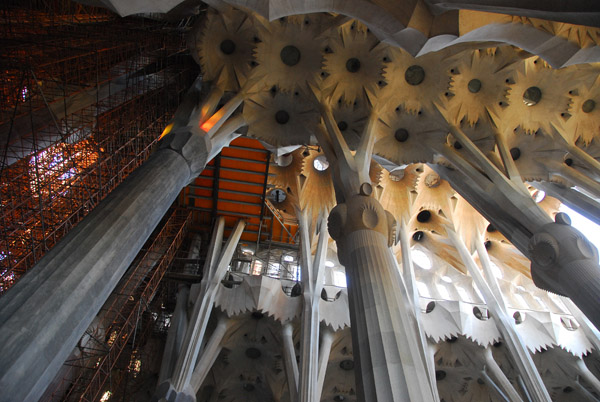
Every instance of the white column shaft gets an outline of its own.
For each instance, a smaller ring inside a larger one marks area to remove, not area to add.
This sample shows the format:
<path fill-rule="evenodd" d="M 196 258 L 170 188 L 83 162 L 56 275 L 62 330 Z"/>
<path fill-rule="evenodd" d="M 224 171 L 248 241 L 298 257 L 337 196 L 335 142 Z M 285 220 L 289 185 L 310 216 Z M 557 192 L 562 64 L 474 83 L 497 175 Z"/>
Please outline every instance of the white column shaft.
<path fill-rule="evenodd" d="M 221 343 L 229 327 L 229 319 L 224 315 L 220 316 L 216 327 L 211 335 L 209 340 L 206 346 L 203 350 L 198 362 L 194 370 L 190 381 L 192 389 L 197 393 L 217 358 L 222 348 Z"/>
<path fill-rule="evenodd" d="M 284 324 L 282 328 L 283 346 L 283 354 L 285 370 L 290 394 L 290 402 L 296 402 L 298 398 L 298 379 L 299 375 L 293 339 L 293 326 L 290 322 Z"/>
<path fill-rule="evenodd" d="M 490 287 L 483 277 L 471 254 L 469 252 L 462 240 L 449 226 L 446 230 L 450 238 L 457 250 L 463 262 L 467 268 L 475 284 L 480 291 L 487 305 L 495 319 L 498 328 L 512 357 L 517 369 L 523 377 L 532 400 L 536 402 L 546 402 L 551 400 L 547 390 L 534 363 L 528 350 L 513 325 L 512 319 L 508 317 L 506 312 L 495 297 Z"/>
<path fill-rule="evenodd" d="M 172 379 L 173 385 L 176 391 L 182 391 L 189 386 L 192 374 L 205 332 L 208 321 L 213 308 L 214 300 L 221 279 L 224 275 L 245 226 L 245 222 L 240 220 L 232 232 L 219 261 L 215 269 L 211 270 L 211 278 L 205 278 L 207 282 L 206 291 L 200 294 L 201 300 L 196 301 L 188 330 L 185 337 L 184 344 L 176 365 Z M 221 216 L 220 221 L 225 220 Z"/>
<path fill-rule="evenodd" d="M 321 341 L 319 349 L 319 365 L 317 385 L 315 397 L 314 401 L 320 401 L 321 397 L 328 365 L 330 353 L 334 338 L 334 332 L 327 328 L 323 328 L 321 331 Z"/>

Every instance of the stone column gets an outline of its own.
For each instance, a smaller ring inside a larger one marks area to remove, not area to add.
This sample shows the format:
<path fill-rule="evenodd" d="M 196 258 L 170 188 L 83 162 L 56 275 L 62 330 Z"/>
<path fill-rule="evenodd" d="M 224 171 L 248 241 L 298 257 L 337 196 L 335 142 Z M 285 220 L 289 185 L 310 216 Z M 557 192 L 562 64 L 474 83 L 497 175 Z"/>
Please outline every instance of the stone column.
<path fill-rule="evenodd" d="M 221 343 L 231 325 L 231 320 L 227 317 L 225 313 L 220 313 L 218 320 L 217 325 L 212 333 L 208 342 L 202 352 L 198 362 L 194 370 L 190 381 L 192 389 L 197 393 L 199 390 L 222 349 Z"/>
<path fill-rule="evenodd" d="M 334 332 L 330 329 L 326 327 L 321 328 L 321 342 L 319 346 L 319 367 L 318 374 L 317 387 L 314 401 L 320 401 L 321 397 L 328 365 L 331 349 L 334 339 Z"/>
<path fill-rule="evenodd" d="M 326 214 L 322 213 L 319 218 L 318 225 L 319 238 L 314 258 L 314 261 L 311 254 L 311 237 L 309 233 L 309 224 L 305 211 L 297 213 L 299 220 L 299 226 L 301 233 L 301 242 L 303 297 L 300 356 L 300 372 L 298 388 L 298 401 L 303 402 L 309 402 L 317 400 L 318 376 L 319 367 L 320 297 L 323 286 L 323 280 L 325 260 L 327 253 L 327 244 L 329 238 L 326 227 Z"/>
<path fill-rule="evenodd" d="M 432 401 L 433 397 L 428 379 L 427 370 L 421 357 L 416 324 L 411 316 L 409 298 L 390 248 L 394 223 L 393 217 L 372 197 L 370 184 L 365 183 L 361 186 L 360 193 L 346 198 L 344 203 L 337 205 L 329 215 L 329 231 L 332 238 L 337 242 L 340 261 L 346 268 L 356 372 L 357 391 L 358 399 L 366 401 Z"/>
<path fill-rule="evenodd" d="M 159 375 L 158 385 L 169 378 L 174 369 L 175 364 L 180 350 L 183 336 L 187 329 L 188 322 L 186 308 L 188 301 L 190 290 L 188 285 L 181 285 L 178 290 L 175 310 L 171 319 L 171 324 L 169 328 L 167 338 L 163 352 L 163 357 L 161 361 L 161 367 Z"/>
<path fill-rule="evenodd" d="M 211 87 L 198 78 L 179 107 L 172 121 L 163 132 L 159 149 L 104 200 L 49 252 L 0 301 L 0 387 L 3 391 L 0 401 L 37 400 L 54 377 L 143 245 L 181 190 L 203 170 L 207 162 L 236 135 L 230 131 L 239 127 L 239 120 L 237 125 L 225 124 L 248 93 L 261 83 L 259 79 L 249 80 L 243 89 L 214 114 L 216 99 L 223 92 L 215 89 L 208 98 L 204 90 Z"/>
<path fill-rule="evenodd" d="M 489 284 L 484 278 L 469 251 L 460 237 L 450 227 L 446 227 L 448 236 L 456 248 L 463 262 L 477 287 L 481 293 L 486 304 L 494 317 L 498 329 L 512 357 L 516 368 L 523 378 L 532 401 L 539 402 L 551 401 L 550 396 L 532 359 L 530 353 L 514 327 L 514 322 L 506 312 L 499 288 L 491 272 L 491 268 L 487 269 L 489 277 Z M 486 262 L 486 256 L 485 249 L 482 244 L 475 244 L 479 248 L 480 258 Z"/>
<path fill-rule="evenodd" d="M 192 386 L 191 381 L 210 315 L 213 309 L 214 300 L 221 280 L 224 276 L 245 226 L 244 220 L 238 221 L 220 254 L 215 253 L 216 244 L 221 244 L 225 221 L 221 216 L 215 225 L 213 237 L 211 241 L 212 250 L 207 260 L 204 270 L 204 276 L 201 283 L 201 290 L 195 302 L 181 350 L 177 359 L 173 373 L 170 379 L 160 384 L 157 388 L 155 399 L 160 401 L 165 400 L 188 401 L 195 401 L 195 391 Z"/>
<path fill-rule="evenodd" d="M 412 260 L 408 229 L 406 222 L 402 219 L 400 224 L 399 235 L 402 253 L 402 272 L 407 290 L 408 296 L 410 299 L 415 320 L 418 330 L 419 341 L 421 345 L 420 352 L 427 369 L 428 377 L 433 396 L 436 401 L 440 399 L 435 374 L 435 359 L 429 352 L 429 344 L 424 330 L 422 326 L 420 317 L 421 313 L 419 302 L 419 295 L 415 278 L 413 261 Z"/>
<path fill-rule="evenodd" d="M 510 401 L 516 401 L 514 402 L 522 401 L 521 397 L 512 385 L 500 367 L 495 360 L 493 356 L 491 348 L 487 346 L 484 352 L 484 356 L 486 363 L 486 367 L 490 372 L 495 382 L 503 392 L 504 395 L 507 395 Z"/>
<path fill-rule="evenodd" d="M 448 180 L 454 189 L 489 221 L 524 255 L 530 259 L 532 278 L 536 286 L 560 295 L 568 296 L 596 327 L 600 327 L 600 304 L 597 296 L 600 291 L 600 266 L 598 262 L 598 251 L 580 232 L 570 226 L 570 220 L 565 213 L 557 213 L 555 224 L 551 219 L 532 199 L 505 144 L 497 134 L 497 143 L 504 169 L 499 168 L 478 148 L 462 130 L 456 127 L 449 127 L 449 129 L 462 146 L 466 156 L 460 154 L 446 145 L 432 144 L 433 149 L 453 165 L 454 169 L 438 165 L 431 165 L 444 179 Z M 600 195 L 600 187 L 597 183 L 574 170 L 548 162 L 547 166 L 560 169 L 560 174 L 566 177 L 577 176 L 578 184 L 584 184 L 595 194 Z"/>
<path fill-rule="evenodd" d="M 202 171 L 206 163 L 210 143 L 197 126 L 178 128 L 165 137 L 160 148 L 138 169 L 133 173 L 66 236 L 26 275 L 0 300 L 0 336 L 2 349 L 0 355 L 0 401 L 37 400 L 54 377 L 100 309 L 144 243 L 184 186 Z"/>
<path fill-rule="evenodd" d="M 338 245 L 339 260 L 346 267 L 356 380 L 358 401 L 433 401 L 434 399 L 426 368 L 422 356 L 417 324 L 412 309 L 412 303 L 390 247 L 394 241 L 395 220 L 372 195 L 373 190 L 370 183 L 369 170 L 375 137 L 375 131 L 378 115 L 374 107 L 366 124 L 355 153 L 351 151 L 334 119 L 329 100 L 321 99 L 320 105 L 324 124 L 315 134 L 332 167 L 332 175 L 338 204 L 329 215 L 329 233 Z M 315 92 L 317 98 L 324 96 Z"/>
<path fill-rule="evenodd" d="M 296 402 L 298 398 L 298 379 L 299 375 L 293 339 L 293 325 L 289 322 L 284 323 L 282 328 L 283 348 L 283 355 L 285 371 L 287 379 L 291 402 Z"/>

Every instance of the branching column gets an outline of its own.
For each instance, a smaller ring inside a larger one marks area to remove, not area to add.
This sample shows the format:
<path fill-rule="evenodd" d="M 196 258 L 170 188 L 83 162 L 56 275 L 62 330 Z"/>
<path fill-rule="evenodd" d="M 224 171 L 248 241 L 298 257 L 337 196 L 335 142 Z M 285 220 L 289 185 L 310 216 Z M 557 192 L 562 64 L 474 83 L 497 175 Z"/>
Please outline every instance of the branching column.
<path fill-rule="evenodd" d="M 225 220 L 221 216 L 216 224 L 211 242 L 211 248 L 206 263 L 200 291 L 192 312 L 181 350 L 170 379 L 159 385 L 156 394 L 156 399 L 160 400 L 172 398 L 176 400 L 195 401 L 196 390 L 191 380 L 203 340 L 210 315 L 213 309 L 214 300 L 221 280 L 224 276 L 245 226 L 245 221 L 239 220 L 221 252 L 221 246 Z M 217 333 L 224 333 L 227 324 L 223 322 L 217 328 Z M 210 347 L 215 350 L 219 347 L 220 340 Z"/>
<path fill-rule="evenodd" d="M 319 303 L 323 282 L 325 259 L 327 252 L 327 242 L 329 237 L 327 233 L 325 213 L 319 217 L 319 237 L 314 261 L 311 254 L 311 242 L 309 234 L 309 225 L 307 220 L 306 211 L 297 213 L 299 218 L 301 235 L 302 274 L 303 290 L 303 305 L 300 355 L 300 373 L 298 394 L 300 402 L 309 402 L 317 400 L 317 395 L 321 393 L 318 387 L 319 361 L 319 344 L 320 324 Z"/>
<path fill-rule="evenodd" d="M 506 312 L 503 300 L 498 286 L 493 275 L 488 275 L 489 284 L 485 280 L 471 255 L 462 240 L 451 228 L 447 226 L 446 230 L 477 287 L 481 292 L 486 303 L 496 320 L 497 328 L 501 333 L 518 371 L 524 377 L 524 381 L 533 401 L 540 402 L 551 401 L 550 397 L 528 350 L 513 325 Z M 485 249 L 482 244 L 478 250 L 482 259 L 486 259 L 487 255 L 482 253 Z M 510 395 L 510 388 L 504 388 L 505 392 Z M 488 361 L 491 370 L 493 365 Z M 503 378 L 498 375 L 497 380 Z M 499 381 L 501 385 L 506 382 Z M 486 355 L 487 359 L 492 355 Z M 487 270 L 491 273 L 491 268 Z"/>
<path fill-rule="evenodd" d="M 434 149 L 453 165 L 454 170 L 440 165 L 431 165 L 435 170 L 476 209 L 504 235 L 527 257 L 532 261 L 531 268 L 532 277 L 535 284 L 542 289 L 570 297 L 577 306 L 596 326 L 600 327 L 600 305 L 598 297 L 600 290 L 600 266 L 598 262 L 598 250 L 578 231 L 570 226 L 570 219 L 563 213 L 558 213 L 554 222 L 531 197 L 521 178 L 502 135 L 496 133 L 496 144 L 499 150 L 503 166 L 498 167 L 482 152 L 459 127 L 449 127 L 452 134 L 461 144 L 466 156 L 460 154 L 446 145 L 433 144 Z M 598 189 L 598 184 L 592 181 L 591 186 Z"/>
<path fill-rule="evenodd" d="M 361 141 L 355 154 L 351 153 L 334 119 L 328 101 L 321 101 L 321 107 L 325 125 L 317 134 L 319 141 L 333 169 L 332 173 L 338 204 L 331 212 L 329 218 L 329 234 L 337 242 L 340 261 L 345 267 L 347 276 L 354 355 L 356 359 L 356 381 L 359 401 L 430 401 L 434 400 L 425 365 L 420 352 L 421 345 L 418 338 L 418 329 L 411 311 L 412 305 L 390 246 L 393 242 L 395 222 L 393 218 L 372 195 L 372 188 L 369 177 L 369 169 L 374 140 L 374 129 L 377 117 L 374 112 L 370 118 L 361 137 Z"/>

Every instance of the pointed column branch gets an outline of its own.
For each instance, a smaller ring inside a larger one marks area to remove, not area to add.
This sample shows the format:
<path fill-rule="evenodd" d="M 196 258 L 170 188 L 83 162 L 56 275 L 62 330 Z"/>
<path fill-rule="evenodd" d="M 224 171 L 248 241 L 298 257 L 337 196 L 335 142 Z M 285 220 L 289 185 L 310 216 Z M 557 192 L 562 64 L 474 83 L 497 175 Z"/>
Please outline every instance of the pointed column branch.
<path fill-rule="evenodd" d="M 429 381 L 432 393 L 436 401 L 440 399 L 435 374 L 435 362 L 433 356 L 431 356 L 428 350 L 429 346 L 426 334 L 421 323 L 420 317 L 421 313 L 419 301 L 419 296 L 414 273 L 414 267 L 411 255 L 411 250 L 407 226 L 403 218 L 400 227 L 400 239 L 402 254 L 402 264 L 404 280 L 406 285 L 409 298 L 412 300 L 412 308 L 418 330 L 419 339 L 421 347 L 420 350 L 424 364 L 426 365 Z"/>
<path fill-rule="evenodd" d="M 161 365 L 158 382 L 159 385 L 172 376 L 175 365 L 187 327 L 187 318 L 186 309 L 190 292 L 188 286 L 183 286 L 178 289 L 175 309 L 171 319 L 171 324 L 169 328 L 161 362 Z"/>
<path fill-rule="evenodd" d="M 600 180 L 600 162 L 586 152 L 582 149 L 572 142 L 563 137 L 553 126 L 548 134 L 554 141 L 562 145 L 568 152 L 571 156 L 588 169 L 590 173 L 594 176 L 596 180 Z"/>
<path fill-rule="evenodd" d="M 495 140 L 504 166 L 508 177 L 511 182 L 514 183 L 515 187 L 520 188 L 523 193 L 529 195 L 528 191 L 524 184 L 520 174 L 513 159 L 507 144 L 506 143 L 504 136 L 497 132 L 495 132 Z"/>
<path fill-rule="evenodd" d="M 203 350 L 195 367 L 190 381 L 191 387 L 197 395 L 205 379 L 222 349 L 221 343 L 225 335 L 231 326 L 231 321 L 223 312 L 219 316 L 217 324 L 206 346 Z"/>
<path fill-rule="evenodd" d="M 245 226 L 245 221 L 239 220 L 233 230 L 217 263 L 210 267 L 207 274 L 202 281 L 204 286 L 202 286 L 203 291 L 199 295 L 199 300 L 196 300 L 191 318 L 189 327 L 184 340 L 184 344 L 176 365 L 173 376 L 171 381 L 176 392 L 182 392 L 187 393 L 191 391 L 190 382 L 193 371 L 213 306 L 219 283 L 226 271 Z M 224 218 L 220 216 L 216 229 L 219 232 L 224 224 Z M 214 262 L 214 255 L 210 257 Z"/>
<path fill-rule="evenodd" d="M 530 215 L 531 220 L 537 224 L 537 226 L 548 222 L 549 218 L 545 212 L 533 201 L 529 193 L 522 183 L 519 186 L 509 179 L 493 164 L 489 160 L 483 153 L 468 137 L 462 130 L 456 127 L 449 127 L 452 133 L 463 146 L 466 151 L 473 157 L 479 167 L 486 173 L 497 189 L 496 192 L 503 194 L 510 194 L 508 201 L 519 210 L 526 212 Z M 512 158 L 507 154 L 504 158 L 512 160 Z M 506 160 L 509 167 L 511 163 Z"/>
<path fill-rule="evenodd" d="M 503 311 L 507 311 L 503 296 L 500 287 L 491 267 L 491 262 L 485 246 L 478 238 L 475 242 L 476 250 L 480 260 L 481 265 L 483 269 L 487 283 L 495 299 L 498 303 L 500 307 Z"/>
<path fill-rule="evenodd" d="M 492 351 L 489 346 L 484 349 L 484 356 L 486 363 L 486 368 L 489 369 L 495 381 L 499 386 L 502 390 L 505 395 L 508 396 L 508 400 L 512 402 L 523 402 L 521 397 L 512 385 L 500 367 L 494 359 Z"/>
<path fill-rule="evenodd" d="M 512 356 L 517 369 L 523 377 L 533 401 L 538 402 L 547 401 L 551 400 L 528 350 L 520 338 L 507 314 L 484 279 L 473 258 L 464 244 L 462 240 L 451 227 L 445 227 L 449 237 L 459 253 L 461 259 L 467 268 L 475 284 L 482 294 L 487 305 L 495 318 L 498 329 L 502 335 L 508 349 Z"/>
<path fill-rule="evenodd" d="M 580 376 L 585 380 L 587 384 L 591 386 L 597 393 L 600 393 L 600 381 L 589 369 L 586 365 L 582 358 L 579 358 L 576 363 L 576 366 Z"/>
<path fill-rule="evenodd" d="M 590 393 L 586 388 L 581 385 L 579 377 L 578 377 L 575 382 L 576 387 L 579 391 L 579 392 L 583 394 L 586 399 L 591 402 L 597 402 L 598 400 L 595 396 Z"/>
<path fill-rule="evenodd" d="M 333 331 L 325 326 L 320 330 L 321 336 L 321 342 L 319 348 L 318 375 L 316 391 L 315 396 L 315 401 L 321 401 L 321 397 L 328 364 L 332 345 L 335 336 Z"/>
<path fill-rule="evenodd" d="M 564 178 L 575 185 L 580 187 L 591 195 L 596 198 L 600 198 L 600 184 L 595 180 L 575 169 L 557 161 L 541 160 L 537 159 L 544 165 L 547 166 L 549 170 Z"/>
<path fill-rule="evenodd" d="M 312 259 L 306 210 L 299 213 L 299 228 L 301 232 L 302 246 L 301 245 L 302 257 L 303 302 L 303 313 L 302 317 L 300 359 L 299 401 L 308 402 L 316 400 L 318 375 L 319 339 L 320 316 L 319 312 L 320 296 L 323 286 L 324 267 L 327 250 L 328 234 L 326 224 L 326 216 L 323 212 L 318 219 L 319 237 L 314 260 Z"/>
<path fill-rule="evenodd" d="M 298 379 L 299 375 L 293 339 L 293 325 L 289 322 L 284 323 L 282 328 L 283 348 L 283 355 L 286 375 L 287 379 L 291 402 L 297 402 L 298 398 Z"/>

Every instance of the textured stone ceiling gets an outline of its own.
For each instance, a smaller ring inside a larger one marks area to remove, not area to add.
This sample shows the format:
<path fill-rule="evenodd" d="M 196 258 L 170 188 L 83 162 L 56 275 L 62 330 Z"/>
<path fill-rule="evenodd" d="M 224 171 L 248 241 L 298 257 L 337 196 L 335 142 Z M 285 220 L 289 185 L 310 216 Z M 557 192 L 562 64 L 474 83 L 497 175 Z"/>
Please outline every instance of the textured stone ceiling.
<path fill-rule="evenodd" d="M 566 188 L 578 187 L 597 199 L 600 116 L 599 65 L 588 62 L 597 56 L 598 29 L 518 17 L 461 11 L 460 35 L 430 37 L 419 34 L 407 39 L 408 28 L 394 32 L 395 28 L 372 23 L 385 20 L 380 14 L 364 12 L 363 22 L 333 12 L 292 15 L 269 21 L 258 14 L 228 8 L 219 12 L 210 10 L 191 35 L 190 44 L 206 80 L 223 90 L 246 94 L 240 113 L 249 136 L 260 139 L 278 155 L 270 183 L 287 196 L 280 202 L 272 201 L 277 208 L 293 217 L 296 208 L 312 211 L 313 222 L 321 208 L 330 209 L 336 204 L 331 177 L 333 166 L 320 172 L 313 161 L 324 156 L 314 134 L 323 129 L 322 114 L 331 111 L 340 132 L 351 149 L 355 151 L 369 121 L 374 124 L 375 142 L 370 174 L 376 196 L 386 210 L 408 226 L 412 247 L 428 256 L 431 267 L 421 260 L 415 273 L 427 335 L 437 343 L 436 366 L 440 395 L 447 401 L 501 400 L 479 380 L 485 347 L 495 346 L 492 353 L 510 378 L 516 378 L 514 368 L 498 340 L 500 335 L 492 322 L 475 316 L 473 305 L 484 302 L 445 230 L 454 229 L 473 252 L 475 242 L 485 242 L 502 294 L 526 344 L 532 353 L 554 400 L 578 400 L 581 394 L 571 392 L 577 385 L 565 376 L 565 369 L 592 349 L 582 332 L 568 329 L 569 310 L 559 298 L 533 286 L 528 260 L 434 170 L 435 165 L 452 166 L 451 160 L 464 162 L 471 169 L 482 172 L 452 132 L 462 131 L 497 169 L 504 172 L 499 143 L 508 148 L 518 174 L 541 209 L 553 218 L 561 203 L 548 195 L 544 198 L 530 182 L 552 182 Z M 338 373 L 340 362 L 352 355 L 347 329 L 337 334 L 341 341 L 333 349 L 330 365 L 337 377 L 327 376 L 323 400 L 355 400 L 353 380 Z M 230 401 L 249 392 L 223 391 Z M 285 395 L 284 389 L 271 389 L 272 395 Z M 215 386 L 225 390 L 230 387 L 215 380 Z M 400 262 L 402 253 L 398 246 L 394 250 Z M 276 355 L 266 364 L 278 363 Z"/>

